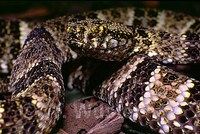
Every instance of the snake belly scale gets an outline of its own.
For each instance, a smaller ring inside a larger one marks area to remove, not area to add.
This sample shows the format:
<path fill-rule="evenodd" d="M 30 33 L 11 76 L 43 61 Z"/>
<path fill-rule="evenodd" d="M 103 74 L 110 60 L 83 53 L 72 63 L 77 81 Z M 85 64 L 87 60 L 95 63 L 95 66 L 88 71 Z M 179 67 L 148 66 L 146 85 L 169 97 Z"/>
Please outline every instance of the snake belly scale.
<path fill-rule="evenodd" d="M 64 92 L 65 92 L 61 70 L 62 64 L 86 56 L 108 61 L 120 61 L 128 59 L 127 63 L 123 66 L 109 78 L 104 81 L 94 93 L 95 96 L 107 102 L 125 117 L 162 134 L 167 133 L 200 133 L 200 85 L 199 81 L 180 74 L 168 68 L 163 64 L 183 64 L 200 62 L 200 43 L 199 39 L 200 29 L 200 18 L 194 17 L 180 13 L 176 13 L 172 11 L 151 9 L 123 8 L 105 10 L 95 11 L 69 17 L 64 16 L 41 23 L 26 22 L 21 20 L 0 20 L 0 40 L 1 46 L 0 59 L 0 69 L 2 73 L 8 73 L 12 68 L 10 81 L 8 85 L 8 92 L 12 92 L 12 98 L 0 101 L 0 133 L 49 133 L 54 126 L 61 115 L 64 102 Z"/>

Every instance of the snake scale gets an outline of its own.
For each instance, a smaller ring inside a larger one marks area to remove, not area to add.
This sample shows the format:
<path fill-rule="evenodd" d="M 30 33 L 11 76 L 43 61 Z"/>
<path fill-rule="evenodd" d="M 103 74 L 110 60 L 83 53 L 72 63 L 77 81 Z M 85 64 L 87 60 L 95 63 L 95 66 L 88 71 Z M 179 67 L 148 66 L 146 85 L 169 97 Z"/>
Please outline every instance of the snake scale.
<path fill-rule="evenodd" d="M 125 117 L 131 120 L 162 134 L 167 133 L 185 133 L 187 134 L 200 133 L 200 82 L 176 72 L 166 67 L 165 64 L 186 64 L 199 62 L 200 58 L 200 43 L 199 39 L 200 29 L 200 19 L 181 13 L 166 10 L 131 8 L 118 8 L 95 11 L 76 15 L 59 17 L 42 23 L 28 22 L 21 20 L 0 20 L 0 71 L 7 74 L 11 69 L 11 75 L 9 83 L 6 90 L 12 94 L 11 98 L 0 100 L 0 133 L 50 133 L 61 115 L 64 102 L 64 95 L 65 89 L 61 72 L 61 68 L 63 63 L 75 60 L 81 57 L 91 57 L 102 60 L 109 61 L 122 61 L 127 59 L 126 65 L 124 65 L 109 78 L 104 81 L 94 93 L 95 96 L 107 102 Z M 5 87 L 6 83 L 1 80 L 1 88 Z"/>

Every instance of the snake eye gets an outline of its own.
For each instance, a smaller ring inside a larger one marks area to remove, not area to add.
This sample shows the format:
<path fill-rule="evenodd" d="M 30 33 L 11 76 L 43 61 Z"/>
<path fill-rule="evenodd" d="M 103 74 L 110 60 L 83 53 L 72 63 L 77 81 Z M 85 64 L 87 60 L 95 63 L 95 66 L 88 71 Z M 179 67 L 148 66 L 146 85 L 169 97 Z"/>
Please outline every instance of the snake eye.
<path fill-rule="evenodd" d="M 26 115 L 28 117 L 34 116 L 33 115 L 35 111 L 35 108 L 32 104 L 28 103 L 23 106 L 23 111 L 24 115 Z"/>

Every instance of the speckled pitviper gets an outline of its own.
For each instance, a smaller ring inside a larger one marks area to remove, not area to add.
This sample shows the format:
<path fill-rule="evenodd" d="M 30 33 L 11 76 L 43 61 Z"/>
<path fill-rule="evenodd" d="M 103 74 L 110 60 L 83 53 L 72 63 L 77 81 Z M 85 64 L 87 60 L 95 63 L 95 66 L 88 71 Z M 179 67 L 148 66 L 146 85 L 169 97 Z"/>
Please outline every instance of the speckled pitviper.
<path fill-rule="evenodd" d="M 10 81 L 8 85 L 8 92 L 12 92 L 12 97 L 5 100 L 0 100 L 0 133 L 49 133 L 56 123 L 62 113 L 64 94 L 65 90 L 61 73 L 62 64 L 83 57 L 91 57 L 102 60 L 111 61 L 119 61 L 128 60 L 126 64 L 124 65 L 109 78 L 104 81 L 94 93 L 95 96 L 107 102 L 125 117 L 140 124 L 160 133 L 200 133 L 200 82 L 192 78 L 185 76 L 167 68 L 164 64 L 183 64 L 199 62 L 200 58 L 200 43 L 199 39 L 200 29 L 200 18 L 180 13 L 176 13 L 172 11 L 151 9 L 123 8 L 114 9 L 95 11 L 72 16 L 69 17 L 65 16 L 50 20 L 39 24 L 18 20 L 0 20 L 0 68 L 2 73 L 8 73 L 12 68 Z M 1 89 L 6 85 L 1 80 Z"/>

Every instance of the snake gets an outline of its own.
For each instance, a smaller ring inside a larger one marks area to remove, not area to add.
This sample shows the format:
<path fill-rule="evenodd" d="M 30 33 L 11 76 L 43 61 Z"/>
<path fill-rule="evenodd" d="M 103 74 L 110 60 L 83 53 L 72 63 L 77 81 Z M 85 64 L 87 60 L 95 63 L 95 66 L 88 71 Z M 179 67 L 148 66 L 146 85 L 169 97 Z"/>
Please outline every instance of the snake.
<path fill-rule="evenodd" d="M 64 16 L 42 22 L 31 22 L 23 20 L 13 19 L 0 19 L 0 72 L 6 74 L 10 72 L 9 80 L 0 80 L 1 93 L 10 92 L 12 97 L 0 100 L 0 133 L 24 133 L 45 134 L 50 133 L 62 114 L 62 110 L 64 106 L 65 89 L 61 69 L 63 64 L 67 62 L 74 61 L 82 57 L 90 57 L 106 61 L 126 62 L 121 67 L 102 82 L 94 92 L 94 96 L 106 102 L 125 117 L 130 119 L 130 120 L 161 134 L 176 133 L 196 134 L 200 133 L 200 82 L 197 80 L 174 71 L 166 66 L 168 64 L 181 64 L 198 63 L 200 59 L 200 18 L 168 10 L 162 10 L 150 8 L 139 8 L 132 7 L 128 8 L 120 8 L 106 9 L 68 16 Z"/>

